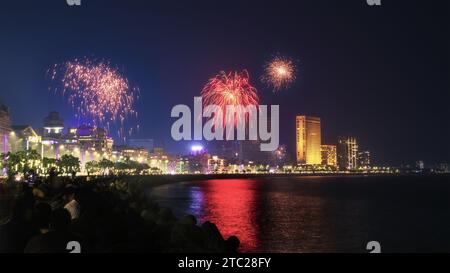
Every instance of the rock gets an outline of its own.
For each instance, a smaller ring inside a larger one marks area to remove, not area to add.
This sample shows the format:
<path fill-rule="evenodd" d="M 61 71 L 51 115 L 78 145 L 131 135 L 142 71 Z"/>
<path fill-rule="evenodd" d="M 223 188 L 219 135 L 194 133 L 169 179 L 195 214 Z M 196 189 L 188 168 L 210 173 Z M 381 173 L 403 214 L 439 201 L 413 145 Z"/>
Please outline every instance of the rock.
<path fill-rule="evenodd" d="M 235 236 L 230 236 L 226 241 L 226 243 L 227 247 L 230 252 L 237 252 L 238 249 L 240 244 L 240 240 Z"/>
<path fill-rule="evenodd" d="M 183 223 L 183 221 L 178 221 L 174 226 L 171 233 L 170 238 L 170 245 L 171 245 L 170 249 L 172 252 L 195 253 L 204 252 L 202 233 L 201 229 L 198 226 L 187 223 Z"/>
<path fill-rule="evenodd" d="M 131 203 L 130 203 L 129 207 L 136 210 L 138 209 L 138 203 L 137 202 L 133 202 Z"/>
<path fill-rule="evenodd" d="M 204 238 L 204 243 L 207 250 L 207 251 L 214 252 L 225 252 L 226 250 L 226 245 L 224 240 L 216 225 L 208 221 L 201 226 Z"/>
<path fill-rule="evenodd" d="M 188 215 L 184 217 L 179 220 L 178 222 L 181 224 L 189 226 L 195 226 L 197 223 L 197 218 L 196 220 L 195 216 L 192 215 Z"/>
<path fill-rule="evenodd" d="M 148 210 L 146 209 L 142 211 L 140 215 L 146 222 L 156 222 L 157 218 L 157 216 L 154 211 Z"/>
<path fill-rule="evenodd" d="M 166 224 L 174 222 L 176 219 L 173 214 L 172 210 L 171 210 L 167 208 L 161 208 L 158 213 L 158 223 L 162 224 Z"/>

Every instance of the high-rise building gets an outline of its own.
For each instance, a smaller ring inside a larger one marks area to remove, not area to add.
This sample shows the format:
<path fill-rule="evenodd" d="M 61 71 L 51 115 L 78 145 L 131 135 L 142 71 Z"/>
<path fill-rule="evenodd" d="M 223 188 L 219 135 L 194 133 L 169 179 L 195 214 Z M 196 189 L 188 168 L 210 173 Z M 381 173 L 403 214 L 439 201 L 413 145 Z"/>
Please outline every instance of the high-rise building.
<path fill-rule="evenodd" d="M 337 167 L 337 149 L 336 145 L 321 145 L 321 151 L 322 161 L 322 165 Z"/>
<path fill-rule="evenodd" d="M 425 165 L 424 161 L 420 160 L 416 162 L 416 168 L 420 170 L 424 170 L 425 169 Z"/>
<path fill-rule="evenodd" d="M 341 170 L 353 170 L 357 168 L 358 166 L 358 144 L 356 138 L 352 137 L 341 137 L 338 141 L 337 151 L 338 161 L 338 165 Z"/>
<path fill-rule="evenodd" d="M 358 167 L 370 167 L 371 163 L 371 156 L 369 151 L 362 151 L 358 153 Z"/>
<path fill-rule="evenodd" d="M 315 117 L 303 116 L 296 116 L 296 146 L 297 163 L 301 164 L 314 165 L 319 165 L 322 163 L 321 154 L 321 122 L 320 118 Z"/>

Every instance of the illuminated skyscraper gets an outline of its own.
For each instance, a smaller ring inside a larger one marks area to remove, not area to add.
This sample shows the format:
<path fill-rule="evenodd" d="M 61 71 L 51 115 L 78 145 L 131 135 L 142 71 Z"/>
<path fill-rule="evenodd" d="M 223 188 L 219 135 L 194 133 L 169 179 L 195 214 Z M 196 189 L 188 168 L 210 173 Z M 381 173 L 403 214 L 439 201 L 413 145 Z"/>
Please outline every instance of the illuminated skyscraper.
<path fill-rule="evenodd" d="M 340 138 L 338 141 L 337 151 L 338 159 L 338 165 L 341 170 L 353 170 L 357 168 L 358 166 L 358 146 L 356 138 L 352 137 L 343 137 L 345 138 Z"/>
<path fill-rule="evenodd" d="M 358 167 L 370 167 L 371 165 L 371 156 L 369 151 L 362 151 L 358 153 Z"/>
<path fill-rule="evenodd" d="M 336 145 L 321 145 L 322 165 L 324 165 L 336 167 L 337 165 L 337 149 Z"/>
<path fill-rule="evenodd" d="M 321 122 L 320 118 L 315 117 L 301 116 L 296 116 L 296 147 L 297 163 L 302 164 L 315 165 L 319 165 L 322 163 L 321 154 Z"/>

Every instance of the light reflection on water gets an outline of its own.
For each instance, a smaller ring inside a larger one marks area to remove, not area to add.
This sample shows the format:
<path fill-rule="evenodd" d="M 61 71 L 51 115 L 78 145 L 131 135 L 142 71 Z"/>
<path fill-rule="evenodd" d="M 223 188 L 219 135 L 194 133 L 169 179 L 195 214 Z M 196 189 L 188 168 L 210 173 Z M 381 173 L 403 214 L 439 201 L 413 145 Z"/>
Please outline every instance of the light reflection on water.
<path fill-rule="evenodd" d="M 449 186 L 438 182 L 431 189 L 429 184 L 414 180 L 406 186 L 403 181 L 393 178 L 369 178 L 301 177 L 301 178 L 223 179 L 178 183 L 156 187 L 150 193 L 160 205 L 172 208 L 177 217 L 189 214 L 196 215 L 200 222 L 210 221 L 216 224 L 224 236 L 237 235 L 241 242 L 241 251 L 248 252 L 364 252 L 366 242 L 374 240 L 383 240 L 388 250 L 395 251 L 419 251 L 450 250 L 450 240 L 446 243 L 441 241 L 449 238 L 450 221 L 441 219 L 448 216 L 450 206 L 448 200 Z M 425 192 L 431 192 L 423 198 Z M 422 198 L 422 202 L 417 202 L 418 198 Z"/>

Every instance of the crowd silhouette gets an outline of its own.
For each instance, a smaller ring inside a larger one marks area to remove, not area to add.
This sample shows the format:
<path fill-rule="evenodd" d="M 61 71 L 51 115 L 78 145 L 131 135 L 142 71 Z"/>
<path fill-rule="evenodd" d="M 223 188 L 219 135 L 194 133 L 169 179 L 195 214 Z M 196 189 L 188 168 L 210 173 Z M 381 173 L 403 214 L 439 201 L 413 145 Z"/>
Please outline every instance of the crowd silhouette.
<path fill-rule="evenodd" d="M 114 177 L 99 177 L 87 182 L 85 178 L 70 178 L 55 177 L 45 180 L 37 180 L 33 185 L 18 182 L 0 183 L 0 200 L 1 204 L 0 219 L 0 252 L 13 253 L 70 253 L 69 242 L 76 242 L 80 247 L 81 253 L 112 252 L 192 253 L 237 253 L 240 242 L 237 237 L 232 236 L 225 240 L 214 223 L 207 222 L 199 224 L 194 216 L 190 215 L 177 219 L 170 209 L 160 207 L 145 195 L 144 185 L 138 182 L 126 182 L 126 178 Z"/>

